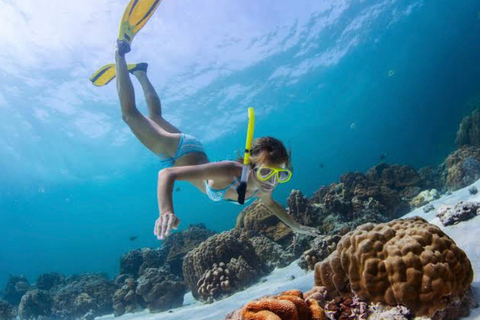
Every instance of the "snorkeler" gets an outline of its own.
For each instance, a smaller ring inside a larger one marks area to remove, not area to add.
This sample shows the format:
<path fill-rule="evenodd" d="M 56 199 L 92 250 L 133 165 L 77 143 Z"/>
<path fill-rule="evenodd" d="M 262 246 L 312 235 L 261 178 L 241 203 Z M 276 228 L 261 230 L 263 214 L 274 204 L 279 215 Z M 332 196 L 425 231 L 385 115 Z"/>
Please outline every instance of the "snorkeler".
<path fill-rule="evenodd" d="M 126 65 L 125 54 L 130 51 L 131 40 L 136 33 L 125 36 L 122 30 L 130 26 L 122 20 L 121 30 L 115 53 L 116 64 L 107 68 L 111 74 L 107 79 L 103 79 L 101 85 L 108 83 L 116 75 L 119 100 L 123 119 L 141 143 L 160 158 L 161 169 L 158 174 L 158 203 L 160 215 L 155 224 L 154 233 L 160 241 L 169 235 L 172 229 L 176 229 L 181 221 L 175 214 L 172 198 L 175 181 L 180 180 L 189 182 L 214 201 L 226 201 L 237 202 L 236 188 L 239 184 L 243 166 L 240 161 L 230 161 L 210 162 L 202 145 L 195 137 L 182 132 L 163 118 L 160 99 L 147 76 L 148 64 Z M 272 137 L 264 137 L 254 140 L 250 157 L 250 170 L 245 197 L 246 202 L 258 197 L 268 209 L 295 232 L 310 235 L 318 235 L 319 231 L 314 228 L 300 225 L 288 214 L 284 207 L 272 198 L 272 193 L 278 184 L 287 182 L 291 177 L 290 156 L 282 142 Z M 136 107 L 134 90 L 129 73 L 133 74 L 141 84 L 148 108 L 148 117 L 144 116 Z M 102 72 L 97 72 L 91 79 L 93 83 L 102 77 Z M 127 8 L 131 13 L 135 8 Z"/>

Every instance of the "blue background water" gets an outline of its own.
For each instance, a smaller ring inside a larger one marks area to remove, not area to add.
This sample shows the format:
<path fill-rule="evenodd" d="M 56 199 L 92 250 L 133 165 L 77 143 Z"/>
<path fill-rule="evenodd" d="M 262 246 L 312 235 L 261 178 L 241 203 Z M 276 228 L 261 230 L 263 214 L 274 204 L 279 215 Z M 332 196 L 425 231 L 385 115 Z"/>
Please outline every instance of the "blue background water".
<path fill-rule="evenodd" d="M 404 163 L 417 167 L 440 163 L 454 148 L 454 138 L 461 118 L 473 108 L 472 103 L 480 95 L 480 2 L 471 0 L 401 1 L 283 1 L 241 1 L 210 0 L 205 2 L 165 0 L 147 26 L 136 38 L 130 62 L 144 60 L 150 63 L 149 73 L 162 99 L 165 117 L 188 133 L 198 136 L 203 142 L 212 160 L 232 159 L 244 145 L 248 106 L 255 107 L 257 118 L 255 136 L 271 135 L 282 139 L 292 151 L 295 173 L 290 183 L 279 187 L 274 196 L 284 204 L 291 189 L 299 189 L 309 196 L 321 185 L 335 181 L 341 173 L 352 170 L 364 171 L 378 162 L 380 154 L 386 153 L 388 162 Z M 54 271 L 70 274 L 80 272 L 106 272 L 112 276 L 117 272 L 120 254 L 135 248 L 161 245 L 153 236 L 153 225 L 158 213 L 156 197 L 157 158 L 138 143 L 120 118 L 114 84 L 96 89 L 86 81 L 95 68 L 111 61 L 116 26 L 125 4 L 104 0 L 98 4 L 87 2 L 92 12 L 78 28 L 77 39 L 38 44 L 29 38 L 15 39 L 26 48 L 14 48 L 1 54 L 0 129 L 0 286 L 4 286 L 9 274 L 24 274 L 33 282 L 40 273 Z M 181 228 L 200 222 L 217 231 L 232 228 L 240 207 L 225 203 L 214 203 L 185 183 L 179 183 L 180 191 L 174 193 L 175 209 L 182 222 Z M 0 2 L 3 9 L 24 10 L 22 25 L 27 25 L 36 12 L 26 10 L 20 3 Z M 31 64 L 28 59 L 14 59 L 15 49 L 31 54 L 30 49 L 39 52 Z M 140 109 L 146 109 L 139 88 L 135 83 Z M 62 23 L 65 28 L 75 28 L 61 17 L 51 23 Z M 98 41 L 89 36 L 103 30 Z M 65 7 L 61 14 L 68 15 L 74 8 Z"/>

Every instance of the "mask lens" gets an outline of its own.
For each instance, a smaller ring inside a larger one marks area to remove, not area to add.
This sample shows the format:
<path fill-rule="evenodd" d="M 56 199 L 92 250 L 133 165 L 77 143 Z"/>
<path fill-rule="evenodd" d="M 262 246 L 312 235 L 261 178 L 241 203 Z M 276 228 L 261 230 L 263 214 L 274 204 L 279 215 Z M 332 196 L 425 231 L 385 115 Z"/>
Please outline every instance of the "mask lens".
<path fill-rule="evenodd" d="M 279 171 L 278 174 L 278 178 L 279 182 L 287 181 L 290 178 L 291 174 L 290 172 L 286 171 Z"/>
<path fill-rule="evenodd" d="M 272 173 L 273 172 L 272 169 L 264 167 L 259 169 L 258 174 L 259 178 L 264 179 L 268 179 L 268 178 Z"/>

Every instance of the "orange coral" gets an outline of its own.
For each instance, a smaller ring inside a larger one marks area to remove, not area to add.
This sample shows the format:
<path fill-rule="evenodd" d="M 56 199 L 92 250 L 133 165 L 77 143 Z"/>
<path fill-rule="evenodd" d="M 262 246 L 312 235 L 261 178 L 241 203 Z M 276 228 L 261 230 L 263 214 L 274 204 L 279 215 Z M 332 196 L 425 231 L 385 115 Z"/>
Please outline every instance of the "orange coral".
<path fill-rule="evenodd" d="M 304 299 L 303 294 L 300 290 L 290 290 L 279 294 L 281 295 L 270 297 L 265 297 L 257 301 L 251 302 L 244 306 L 241 313 L 242 315 L 242 320 L 327 320 L 325 313 L 316 300 L 312 299 Z"/>
<path fill-rule="evenodd" d="M 473 279 L 473 272 L 471 264 L 465 253 L 444 233 L 436 226 L 418 217 L 408 219 L 401 219 L 382 224 L 366 224 L 347 234 L 340 241 L 336 250 L 327 259 L 315 265 L 315 286 L 325 286 L 330 297 L 344 296 L 352 292 L 365 301 L 393 305 L 402 304 L 414 312 L 416 316 L 431 315 L 436 311 L 444 308 L 450 300 L 468 290 Z"/>

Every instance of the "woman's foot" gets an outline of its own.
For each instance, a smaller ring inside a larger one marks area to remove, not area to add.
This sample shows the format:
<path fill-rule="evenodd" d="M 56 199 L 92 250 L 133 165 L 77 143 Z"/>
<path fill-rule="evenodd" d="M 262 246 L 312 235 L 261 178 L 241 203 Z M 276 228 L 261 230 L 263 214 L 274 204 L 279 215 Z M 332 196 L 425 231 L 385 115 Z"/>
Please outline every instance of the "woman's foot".
<path fill-rule="evenodd" d="M 119 55 L 123 57 L 125 54 L 131 51 L 131 48 L 129 43 L 123 40 L 117 40 L 117 50 Z"/>
<path fill-rule="evenodd" d="M 129 72 L 135 75 L 136 72 L 145 72 L 146 74 L 148 67 L 148 63 L 139 63 L 133 68 L 129 69 Z"/>

